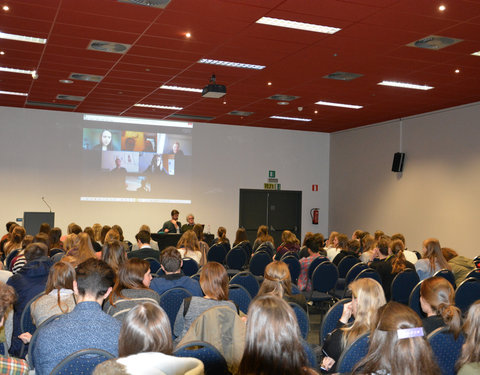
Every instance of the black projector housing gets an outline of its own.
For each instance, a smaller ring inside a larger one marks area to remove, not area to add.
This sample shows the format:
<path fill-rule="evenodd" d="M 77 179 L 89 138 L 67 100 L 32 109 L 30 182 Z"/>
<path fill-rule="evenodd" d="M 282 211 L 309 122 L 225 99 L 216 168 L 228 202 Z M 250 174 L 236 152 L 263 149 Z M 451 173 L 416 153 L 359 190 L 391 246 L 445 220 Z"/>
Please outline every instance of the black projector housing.
<path fill-rule="evenodd" d="M 204 87 L 202 93 L 202 97 L 209 98 L 220 98 L 226 95 L 226 85 L 209 84 L 208 85 Z"/>

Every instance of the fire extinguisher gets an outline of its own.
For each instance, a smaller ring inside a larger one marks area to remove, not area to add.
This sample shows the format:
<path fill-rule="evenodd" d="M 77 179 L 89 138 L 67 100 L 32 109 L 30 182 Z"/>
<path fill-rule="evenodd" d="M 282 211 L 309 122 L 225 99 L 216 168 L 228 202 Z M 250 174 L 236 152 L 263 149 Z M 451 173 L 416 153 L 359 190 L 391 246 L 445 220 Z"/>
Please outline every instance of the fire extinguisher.
<path fill-rule="evenodd" d="M 318 226 L 319 216 L 319 208 L 314 208 L 312 209 L 311 209 L 310 213 L 312 220 L 312 224 L 317 224 Z"/>

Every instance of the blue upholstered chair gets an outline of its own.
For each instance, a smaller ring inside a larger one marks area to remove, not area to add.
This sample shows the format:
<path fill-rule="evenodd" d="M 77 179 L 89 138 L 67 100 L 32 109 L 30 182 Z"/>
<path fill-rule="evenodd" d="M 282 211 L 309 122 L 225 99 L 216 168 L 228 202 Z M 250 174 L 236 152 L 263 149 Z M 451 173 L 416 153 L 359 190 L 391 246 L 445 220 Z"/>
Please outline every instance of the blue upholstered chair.
<path fill-rule="evenodd" d="M 53 370 L 50 375 L 91 375 L 97 365 L 107 360 L 115 358 L 112 354 L 104 350 L 98 349 L 84 349 L 73 353 L 61 361 Z"/>
<path fill-rule="evenodd" d="M 184 299 L 188 297 L 192 297 L 192 295 L 188 290 L 184 288 L 177 287 L 169 290 L 165 292 L 160 295 L 160 305 L 164 310 L 169 318 L 172 332 L 173 337 L 173 329 L 177 313 Z"/>
<path fill-rule="evenodd" d="M 455 304 L 462 312 L 464 315 L 468 310 L 469 308 L 475 301 L 480 299 L 480 280 L 473 277 L 464 280 L 458 287 L 455 292 Z"/>
<path fill-rule="evenodd" d="M 256 278 L 249 272 L 245 271 L 243 272 L 238 273 L 230 280 L 229 284 L 235 284 L 242 285 L 250 294 L 253 300 L 258 292 L 260 287 L 258 282 Z"/>
<path fill-rule="evenodd" d="M 209 343 L 201 341 L 196 341 L 187 343 L 179 347 L 174 351 L 173 355 L 179 357 L 195 357 L 203 362 L 206 375 L 226 375 L 230 374 L 225 359 L 219 351 Z"/>
<path fill-rule="evenodd" d="M 215 244 L 208 250 L 207 257 L 207 261 L 209 262 L 213 261 L 217 262 L 221 264 L 224 264 L 227 253 L 227 250 L 223 244 Z"/>
<path fill-rule="evenodd" d="M 336 328 L 338 320 L 339 320 L 343 312 L 343 305 L 346 303 L 351 302 L 351 298 L 346 298 L 337 302 L 328 310 L 323 319 L 321 325 L 319 333 L 319 342 L 322 346 L 328 334 L 332 332 Z"/>
<path fill-rule="evenodd" d="M 368 352 L 369 340 L 369 332 L 367 332 L 357 338 L 350 346 L 345 349 L 339 359 L 338 364 L 336 368 L 336 372 L 341 373 L 350 373 L 358 362 L 365 357 Z"/>
<path fill-rule="evenodd" d="M 229 299 L 233 301 L 243 313 L 247 314 L 250 303 L 252 299 L 250 294 L 244 286 L 236 284 L 229 284 Z"/>
<path fill-rule="evenodd" d="M 391 286 L 391 300 L 404 304 L 408 305 L 410 293 L 420 280 L 418 275 L 415 270 L 411 269 L 405 269 L 404 271 L 397 274 L 393 280 Z"/>
<path fill-rule="evenodd" d="M 455 279 L 453 272 L 447 269 L 441 269 L 434 274 L 434 277 L 442 277 L 449 281 L 454 289 L 456 288 L 456 284 Z"/>
<path fill-rule="evenodd" d="M 250 261 L 249 268 L 250 272 L 255 276 L 261 276 L 263 277 L 265 269 L 268 264 L 272 262 L 272 259 L 270 255 L 265 251 L 256 251 L 252 257 Z"/>
<path fill-rule="evenodd" d="M 199 266 L 197 262 L 193 259 L 188 257 L 184 258 L 183 257 L 183 262 L 182 269 L 183 273 L 187 276 L 191 276 L 196 274 L 199 270 Z"/>
<path fill-rule="evenodd" d="M 309 331 L 310 326 L 309 319 L 307 314 L 303 308 L 297 304 L 293 302 L 289 302 L 289 304 L 292 308 L 297 318 L 297 320 L 303 339 L 307 339 Z"/>
<path fill-rule="evenodd" d="M 437 362 L 441 370 L 442 375 L 456 375 L 455 364 L 459 357 L 461 349 L 465 339 L 462 333 L 456 340 L 453 335 L 453 334 L 448 331 L 448 327 L 440 327 L 428 335 L 427 339 L 429 342 Z"/>

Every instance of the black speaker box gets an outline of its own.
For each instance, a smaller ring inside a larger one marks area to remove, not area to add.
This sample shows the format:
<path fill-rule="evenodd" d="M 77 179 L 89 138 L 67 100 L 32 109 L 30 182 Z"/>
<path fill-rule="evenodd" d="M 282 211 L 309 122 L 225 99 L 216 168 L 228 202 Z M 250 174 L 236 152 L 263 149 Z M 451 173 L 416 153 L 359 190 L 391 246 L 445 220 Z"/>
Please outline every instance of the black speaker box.
<path fill-rule="evenodd" d="M 405 153 L 396 152 L 394 155 L 392 166 L 392 172 L 402 172 L 403 170 L 404 161 L 405 157 Z"/>

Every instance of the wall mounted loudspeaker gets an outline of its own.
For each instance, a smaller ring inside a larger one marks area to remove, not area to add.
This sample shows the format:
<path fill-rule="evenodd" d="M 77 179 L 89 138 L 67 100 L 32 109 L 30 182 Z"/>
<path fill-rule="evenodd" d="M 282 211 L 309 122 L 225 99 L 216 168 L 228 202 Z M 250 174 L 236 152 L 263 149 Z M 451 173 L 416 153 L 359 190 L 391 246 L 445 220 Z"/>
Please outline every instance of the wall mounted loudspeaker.
<path fill-rule="evenodd" d="M 392 172 L 402 172 L 403 170 L 404 161 L 405 157 L 405 153 L 396 152 L 394 155 L 392 167 Z"/>

